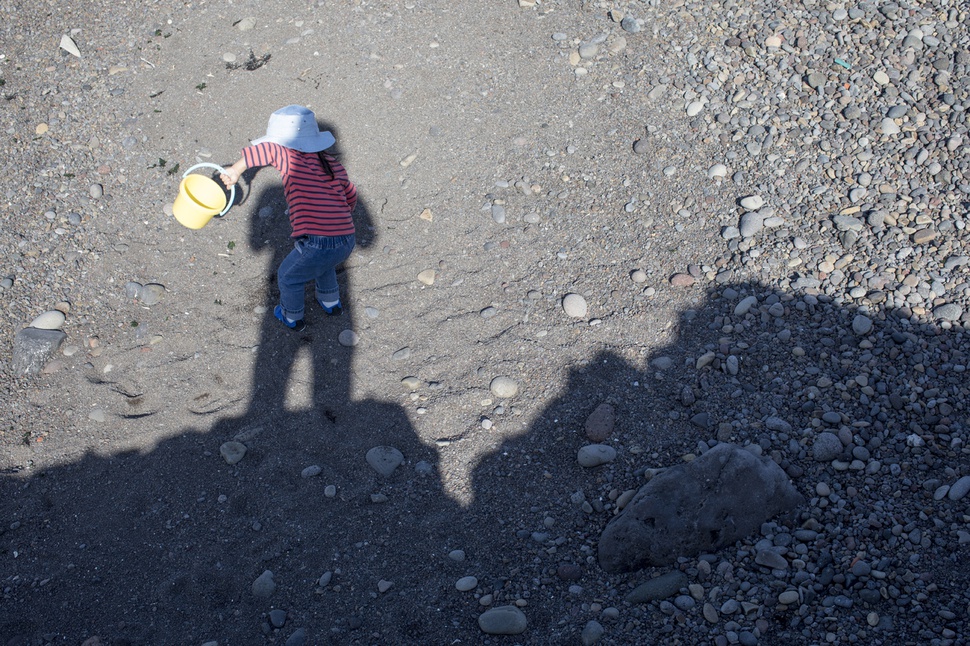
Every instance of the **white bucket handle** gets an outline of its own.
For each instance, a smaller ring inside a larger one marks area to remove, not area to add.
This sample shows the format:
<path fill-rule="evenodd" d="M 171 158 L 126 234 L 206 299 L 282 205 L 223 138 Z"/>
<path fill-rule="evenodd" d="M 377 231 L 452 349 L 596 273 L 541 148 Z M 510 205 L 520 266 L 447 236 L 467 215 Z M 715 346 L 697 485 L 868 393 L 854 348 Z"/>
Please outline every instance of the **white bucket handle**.
<path fill-rule="evenodd" d="M 182 177 L 184 178 L 195 170 L 204 167 L 212 168 L 217 170 L 224 175 L 227 171 L 222 167 L 213 163 L 203 162 L 192 166 L 185 171 Z M 225 215 L 234 203 L 236 186 L 234 184 L 230 189 L 230 195 L 225 208 L 218 214 L 212 217 L 220 218 Z"/>

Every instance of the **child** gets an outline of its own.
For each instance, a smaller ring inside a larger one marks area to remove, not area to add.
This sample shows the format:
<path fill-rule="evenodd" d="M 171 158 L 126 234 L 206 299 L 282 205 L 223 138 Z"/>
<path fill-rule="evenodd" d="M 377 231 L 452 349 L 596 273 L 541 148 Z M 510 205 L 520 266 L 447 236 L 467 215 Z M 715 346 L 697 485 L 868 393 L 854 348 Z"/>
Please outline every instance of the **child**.
<path fill-rule="evenodd" d="M 242 172 L 249 168 L 271 165 L 281 173 L 295 248 L 281 263 L 277 276 L 280 293 L 280 304 L 275 307 L 274 314 L 286 327 L 296 331 L 304 330 L 304 289 L 307 282 L 314 279 L 316 299 L 328 315 L 340 315 L 342 311 L 335 267 L 349 256 L 355 245 L 354 225 L 351 216 L 357 201 L 357 191 L 342 165 L 324 151 L 335 143 L 333 134 L 319 130 L 314 113 L 305 107 L 290 105 L 274 112 L 269 119 L 266 135 L 242 150 L 242 158 L 227 169 L 220 177 L 227 187 L 234 185 Z"/>

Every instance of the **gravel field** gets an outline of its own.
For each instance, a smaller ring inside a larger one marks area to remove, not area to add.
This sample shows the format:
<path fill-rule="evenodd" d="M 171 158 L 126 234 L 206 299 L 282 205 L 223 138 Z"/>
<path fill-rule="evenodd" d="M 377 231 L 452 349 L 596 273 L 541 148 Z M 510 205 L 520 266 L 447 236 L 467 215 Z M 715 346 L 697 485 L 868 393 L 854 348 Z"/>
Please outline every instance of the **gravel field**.
<path fill-rule="evenodd" d="M 942 646 L 970 643 L 970 405 L 970 117 L 970 6 L 965 2 L 596 2 L 580 0 L 254 2 L 31 3 L 0 0 L 0 139 L 5 158 L 0 210 L 0 560 L 0 645 L 482 644 L 902 644 Z M 345 312 L 337 319 L 309 307 L 306 332 L 294 334 L 275 321 L 275 269 L 290 247 L 279 175 L 248 170 L 229 214 L 194 231 L 170 215 L 183 172 L 199 162 L 229 165 L 277 107 L 306 104 L 337 137 L 337 152 L 359 189 L 358 247 L 340 274 Z M 745 448 L 782 468 L 804 502 L 743 539 L 632 572 L 609 573 L 600 566 L 600 534 L 652 479 L 725 443 Z"/>

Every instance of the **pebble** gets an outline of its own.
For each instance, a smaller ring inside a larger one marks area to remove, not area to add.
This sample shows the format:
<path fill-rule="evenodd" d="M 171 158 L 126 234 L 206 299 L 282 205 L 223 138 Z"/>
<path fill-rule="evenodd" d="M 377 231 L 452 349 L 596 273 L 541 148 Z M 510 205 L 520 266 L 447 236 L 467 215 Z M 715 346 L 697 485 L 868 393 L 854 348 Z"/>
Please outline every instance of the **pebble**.
<path fill-rule="evenodd" d="M 963 476 L 950 486 L 947 496 L 951 501 L 960 501 L 970 493 L 970 476 Z"/>
<path fill-rule="evenodd" d="M 504 399 L 515 397 L 519 391 L 519 385 L 517 381 L 507 376 L 499 376 L 492 379 L 489 386 L 490 392 L 497 398 Z"/>
<path fill-rule="evenodd" d="M 285 625 L 287 614 L 284 610 L 278 609 L 274 609 L 270 611 L 269 616 L 271 625 L 275 628 L 281 628 Z"/>
<path fill-rule="evenodd" d="M 141 304 L 147 306 L 157 305 L 161 300 L 166 291 L 165 287 L 158 283 L 150 283 L 143 286 L 139 291 L 138 298 Z"/>
<path fill-rule="evenodd" d="M 829 462 L 839 457 L 842 453 L 844 449 L 842 442 L 837 435 L 827 432 L 822 432 L 815 438 L 812 448 L 813 456 L 816 461 L 823 462 Z"/>
<path fill-rule="evenodd" d="M 30 323 L 28 327 L 45 330 L 60 330 L 64 325 L 66 318 L 63 312 L 56 310 L 50 310 L 39 315 Z"/>
<path fill-rule="evenodd" d="M 403 454 L 396 448 L 389 446 L 376 446 L 367 451 L 365 458 L 368 464 L 381 475 L 388 478 L 404 460 Z"/>
<path fill-rule="evenodd" d="M 581 633 L 581 641 L 584 646 L 591 646 L 599 642 L 605 635 L 605 629 L 600 623 L 595 620 L 590 620 L 585 625 Z"/>
<path fill-rule="evenodd" d="M 478 586 L 478 579 L 473 576 L 466 576 L 459 579 L 455 584 L 456 589 L 461 592 L 465 592 L 473 590 Z"/>
<path fill-rule="evenodd" d="M 859 313 L 853 318 L 852 327 L 853 332 L 857 335 L 862 336 L 869 334 L 873 328 L 873 321 L 868 317 Z"/>
<path fill-rule="evenodd" d="M 880 131 L 885 135 L 890 136 L 898 134 L 901 130 L 900 126 L 892 119 L 887 117 L 882 120 L 880 126 Z"/>
<path fill-rule="evenodd" d="M 427 269 L 422 271 L 417 275 L 417 279 L 423 284 L 427 286 L 430 286 L 434 284 L 437 275 L 435 269 Z"/>
<path fill-rule="evenodd" d="M 485 633 L 492 635 L 517 635 L 526 631 L 528 623 L 526 615 L 517 607 L 510 605 L 488 608 L 478 619 L 479 628 Z"/>
<path fill-rule="evenodd" d="M 963 315 L 963 309 L 958 305 L 951 303 L 947 303 L 935 307 L 932 312 L 934 317 L 946 321 L 957 321 L 961 319 Z"/>
<path fill-rule="evenodd" d="M 220 454 L 226 462 L 228 464 L 232 465 L 237 463 L 243 459 L 247 451 L 247 447 L 239 441 L 229 441 L 224 443 L 220 447 Z"/>
<path fill-rule="evenodd" d="M 360 337 L 355 331 L 348 329 L 344 329 L 338 335 L 338 342 L 341 346 L 348 347 L 355 347 L 360 341 Z"/>
<path fill-rule="evenodd" d="M 577 459 L 580 466 L 587 468 L 592 468 L 606 464 L 615 460 L 617 454 L 615 449 L 611 446 L 602 444 L 594 444 L 581 447 L 578 452 Z"/>
<path fill-rule="evenodd" d="M 265 570 L 260 576 L 255 579 L 252 585 L 252 594 L 257 597 L 265 599 L 273 595 L 277 587 L 274 578 L 273 572 L 269 570 Z"/>
<path fill-rule="evenodd" d="M 305 468 L 301 471 L 301 477 L 306 479 L 307 478 L 311 478 L 317 476 L 322 472 L 322 468 L 317 465 L 312 465 Z"/>
<path fill-rule="evenodd" d="M 639 585 L 625 597 L 628 603 L 646 603 L 666 599 L 679 593 L 680 589 L 688 585 L 687 575 L 679 571 L 672 571 L 653 578 Z"/>
<path fill-rule="evenodd" d="M 756 211 L 764 206 L 765 203 L 763 198 L 758 195 L 752 195 L 742 198 L 740 201 L 740 206 L 748 211 Z"/>
<path fill-rule="evenodd" d="M 692 286 L 696 282 L 694 277 L 689 274 L 681 273 L 676 273 L 670 277 L 670 284 L 675 287 L 687 287 Z"/>
<path fill-rule="evenodd" d="M 778 599 L 779 603 L 790 606 L 795 604 L 799 602 L 800 596 L 798 590 L 786 590 L 779 595 Z"/>
<path fill-rule="evenodd" d="M 762 231 L 764 227 L 764 216 L 759 212 L 747 212 L 742 215 L 738 229 L 742 238 L 750 238 L 756 235 Z"/>
<path fill-rule="evenodd" d="M 722 179 L 726 177 L 728 173 L 727 167 L 723 164 L 717 163 L 719 164 L 715 164 L 709 168 L 707 174 L 710 179 Z"/>
<path fill-rule="evenodd" d="M 587 315 L 588 309 L 587 301 L 581 294 L 569 293 L 562 299 L 562 306 L 565 313 L 569 316 L 575 318 L 583 318 Z"/>

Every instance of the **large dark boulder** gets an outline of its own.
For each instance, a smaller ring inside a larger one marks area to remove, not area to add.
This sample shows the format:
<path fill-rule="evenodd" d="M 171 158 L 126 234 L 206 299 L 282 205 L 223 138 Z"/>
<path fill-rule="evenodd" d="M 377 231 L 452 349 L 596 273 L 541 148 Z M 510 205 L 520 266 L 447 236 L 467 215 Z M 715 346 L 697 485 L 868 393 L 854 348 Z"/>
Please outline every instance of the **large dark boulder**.
<path fill-rule="evenodd" d="M 635 571 L 646 567 L 672 564 L 680 557 L 715 551 L 759 530 L 762 523 L 780 514 L 789 512 L 803 503 L 804 499 L 796 490 L 783 470 L 771 460 L 731 444 L 719 444 L 692 461 L 665 470 L 643 486 L 623 510 L 606 527 L 599 540 L 599 561 L 602 568 L 611 573 Z"/>

